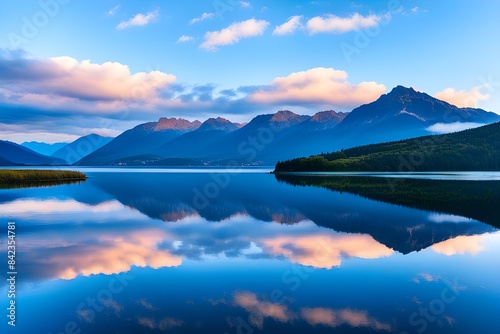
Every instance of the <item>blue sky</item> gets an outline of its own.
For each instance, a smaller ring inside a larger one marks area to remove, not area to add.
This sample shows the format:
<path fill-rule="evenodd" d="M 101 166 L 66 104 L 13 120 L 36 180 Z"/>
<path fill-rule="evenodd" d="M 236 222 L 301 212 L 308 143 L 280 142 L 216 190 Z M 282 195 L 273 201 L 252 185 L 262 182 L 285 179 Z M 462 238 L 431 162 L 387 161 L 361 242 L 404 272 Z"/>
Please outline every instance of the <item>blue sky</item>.
<path fill-rule="evenodd" d="M 234 121 L 247 121 L 257 114 L 272 113 L 285 108 L 303 114 L 312 114 L 321 110 L 349 111 L 361 104 L 370 102 L 397 85 L 410 86 L 460 106 L 475 106 L 500 113 L 500 43 L 500 2 L 491 0 L 475 3 L 468 1 L 385 0 L 381 1 L 282 1 L 247 0 L 125 1 L 28 0 L 0 3 L 0 138 L 20 142 L 27 140 L 59 141 L 72 139 L 93 132 L 115 135 L 142 122 L 156 120 L 160 117 L 179 117 L 202 120 L 219 115 Z"/>

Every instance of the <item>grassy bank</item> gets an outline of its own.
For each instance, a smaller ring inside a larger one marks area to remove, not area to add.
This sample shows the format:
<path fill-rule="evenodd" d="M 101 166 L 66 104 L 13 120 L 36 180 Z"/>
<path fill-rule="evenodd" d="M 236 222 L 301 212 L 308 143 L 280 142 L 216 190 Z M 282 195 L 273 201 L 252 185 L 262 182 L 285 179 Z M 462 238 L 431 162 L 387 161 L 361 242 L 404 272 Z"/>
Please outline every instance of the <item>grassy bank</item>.
<path fill-rule="evenodd" d="M 26 183 L 49 182 L 83 181 L 86 180 L 86 175 L 83 173 L 74 171 L 52 170 L 0 170 L 0 184 L 11 184 Z"/>

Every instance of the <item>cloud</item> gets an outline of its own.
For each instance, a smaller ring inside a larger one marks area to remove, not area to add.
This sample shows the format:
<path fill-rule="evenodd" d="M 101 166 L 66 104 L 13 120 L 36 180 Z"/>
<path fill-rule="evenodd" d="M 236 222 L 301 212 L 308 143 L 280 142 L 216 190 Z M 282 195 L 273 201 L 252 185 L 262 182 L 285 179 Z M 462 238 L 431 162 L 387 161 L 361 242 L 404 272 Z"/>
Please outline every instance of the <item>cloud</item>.
<path fill-rule="evenodd" d="M 322 17 L 318 16 L 311 19 L 306 23 L 306 30 L 312 35 L 322 33 L 334 33 L 339 34 L 361 29 L 376 27 L 384 19 L 386 19 L 390 16 L 383 16 L 373 15 L 363 16 L 358 13 L 354 13 L 349 17 L 339 17 L 331 14 Z"/>
<path fill-rule="evenodd" d="M 204 41 L 199 48 L 209 51 L 217 51 L 219 46 L 225 46 L 235 44 L 244 38 L 248 38 L 262 35 L 269 25 L 269 22 L 262 20 L 250 19 L 245 21 L 233 23 L 228 27 L 219 31 L 206 32 L 204 39 Z"/>
<path fill-rule="evenodd" d="M 362 82 L 358 84 L 352 84 L 347 81 L 348 74 L 344 71 L 321 67 L 299 72 L 293 73 L 285 77 L 279 77 L 275 79 L 269 84 L 267 88 L 256 91 L 249 96 L 250 100 L 256 103 L 269 104 L 281 104 L 302 105 L 306 104 L 323 105 L 345 108 L 351 108 L 361 104 L 371 102 L 375 100 L 386 91 L 386 86 L 373 82 Z"/>
<path fill-rule="evenodd" d="M 411 9 L 411 10 L 413 13 L 417 13 L 419 10 L 419 8 L 420 7 L 416 6 Z"/>
<path fill-rule="evenodd" d="M 458 91 L 452 88 L 447 88 L 444 90 L 435 94 L 434 97 L 441 100 L 445 101 L 458 107 L 469 107 L 476 108 L 480 101 L 488 100 L 491 96 L 488 94 L 484 94 L 480 92 L 481 87 L 475 87 L 468 91 L 464 90 Z"/>
<path fill-rule="evenodd" d="M 485 248 L 481 243 L 485 242 L 485 237 L 481 235 L 476 235 L 474 236 L 459 236 L 452 239 L 449 239 L 434 245 L 430 248 L 436 252 L 445 255 L 449 256 L 456 255 L 462 255 L 466 254 L 475 255 L 485 250 Z"/>
<path fill-rule="evenodd" d="M 188 22 L 190 23 L 188 24 L 193 24 L 204 21 L 208 19 L 210 19 L 216 17 L 216 14 L 214 13 L 203 13 L 200 17 L 194 18 Z"/>
<path fill-rule="evenodd" d="M 297 30 L 302 28 L 303 27 L 301 22 L 302 18 L 302 16 L 293 16 L 289 18 L 289 20 L 281 25 L 277 26 L 276 27 L 273 32 L 273 35 L 285 35 L 292 34 Z"/>
<path fill-rule="evenodd" d="M 391 327 L 389 324 L 383 323 L 372 317 L 368 316 L 367 311 L 360 311 L 347 309 L 335 310 L 327 308 L 301 308 L 301 314 L 305 321 L 314 326 L 320 325 L 332 327 L 338 327 L 346 324 L 352 327 L 368 327 L 376 330 L 391 331 Z"/>
<path fill-rule="evenodd" d="M 250 2 L 242 1 L 240 2 L 240 6 L 244 8 L 248 8 L 252 6 L 251 5 Z"/>
<path fill-rule="evenodd" d="M 239 122 L 245 122 L 258 113 L 272 112 L 281 107 L 296 107 L 295 111 L 303 112 L 317 108 L 350 108 L 377 99 L 385 90 L 384 86 L 373 82 L 351 83 L 347 82 L 347 73 L 330 68 L 316 68 L 277 78 L 267 84 L 261 85 L 234 87 L 225 87 L 219 91 L 214 83 L 200 84 L 178 83 L 175 75 L 159 70 L 149 70 L 135 73 L 125 64 L 112 61 L 101 63 L 67 57 L 58 57 L 43 59 L 34 58 L 23 52 L 10 52 L 0 49 L 0 133 L 3 139 L 28 141 L 39 140 L 38 133 L 51 141 L 68 140 L 96 131 L 114 136 L 141 123 L 163 116 L 172 116 L 190 119 L 223 116 Z M 218 33 L 224 34 L 205 42 L 216 48 L 219 43 L 234 43 L 244 37 L 259 33 L 259 27 L 264 29 L 268 22 L 252 20 L 236 23 Z M 185 34 L 179 38 L 178 43 L 189 42 L 192 37 Z"/>
<path fill-rule="evenodd" d="M 192 41 L 195 39 L 191 36 L 185 35 L 183 35 L 178 39 L 177 43 L 182 43 Z"/>
<path fill-rule="evenodd" d="M 112 9 L 107 12 L 108 15 L 113 16 L 114 16 L 120 7 L 122 5 L 116 5 L 116 6 L 112 8 Z"/>
<path fill-rule="evenodd" d="M 456 122 L 452 123 L 437 123 L 427 128 L 426 129 L 426 130 L 434 133 L 441 134 L 456 132 L 479 127 L 485 125 L 485 124 L 469 122 Z"/>
<path fill-rule="evenodd" d="M 148 12 L 145 14 L 140 13 L 135 15 L 135 16 L 128 20 L 119 23 L 116 28 L 120 30 L 134 26 L 144 26 L 157 19 L 159 15 L 159 13 L 158 8 L 157 10 L 150 12 Z"/>
<path fill-rule="evenodd" d="M 106 62 L 99 65 L 88 60 L 79 61 L 70 57 L 57 57 L 43 60 L 31 59 L 19 59 L 15 65 L 12 61 L 0 59 L 0 69 L 4 64 L 6 69 L 0 79 L 0 87 L 4 87 L 3 96 L 7 101 L 33 105 L 59 105 L 72 104 L 76 105 L 80 102 L 101 102 L 101 107 L 105 109 L 105 106 L 112 107 L 128 99 L 145 102 L 150 101 L 158 96 L 158 91 L 165 88 L 177 79 L 174 75 L 156 71 L 131 73 L 129 67 L 117 62 Z"/>

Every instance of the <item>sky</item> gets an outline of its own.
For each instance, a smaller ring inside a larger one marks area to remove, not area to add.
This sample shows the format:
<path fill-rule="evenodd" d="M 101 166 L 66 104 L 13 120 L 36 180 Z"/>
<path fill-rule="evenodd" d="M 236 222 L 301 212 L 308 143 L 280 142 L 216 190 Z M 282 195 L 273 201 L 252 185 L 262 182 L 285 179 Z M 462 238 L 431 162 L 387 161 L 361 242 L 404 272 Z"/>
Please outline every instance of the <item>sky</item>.
<path fill-rule="evenodd" d="M 309 116 L 321 110 L 350 111 L 359 105 L 371 102 L 398 85 L 411 87 L 459 106 L 477 107 L 500 113 L 500 2 L 493 0 L 475 2 L 463 0 L 356 0 L 352 1 L 214 0 L 153 1 L 97 0 L 25 0 L 0 2 L 0 139 L 19 143 L 32 140 L 48 142 L 70 141 L 90 133 L 114 136 L 141 123 L 157 120 L 161 117 L 180 117 L 192 120 L 220 116 L 235 122 L 246 122 L 259 114 L 267 114 L 286 109 Z"/>

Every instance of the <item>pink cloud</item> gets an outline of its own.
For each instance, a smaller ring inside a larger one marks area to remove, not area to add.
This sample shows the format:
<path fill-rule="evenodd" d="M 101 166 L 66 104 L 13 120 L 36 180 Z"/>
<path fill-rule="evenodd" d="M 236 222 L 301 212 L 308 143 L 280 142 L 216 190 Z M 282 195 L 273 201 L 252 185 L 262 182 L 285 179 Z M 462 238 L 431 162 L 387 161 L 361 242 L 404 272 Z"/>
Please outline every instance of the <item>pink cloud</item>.
<path fill-rule="evenodd" d="M 456 90 L 452 88 L 447 88 L 444 90 L 435 94 L 434 97 L 441 100 L 445 101 L 458 107 L 471 107 L 476 108 L 479 102 L 487 100 L 490 98 L 490 94 L 484 94 L 480 92 L 480 87 L 475 87 L 467 91 L 465 90 Z"/>
<path fill-rule="evenodd" d="M 320 104 L 334 106 L 352 107 L 375 100 L 386 91 L 386 86 L 373 82 L 363 82 L 356 84 L 352 84 L 347 81 L 348 76 L 347 72 L 330 68 L 319 67 L 305 71 L 293 73 L 285 77 L 279 77 L 275 79 L 269 84 L 267 88 L 259 90 L 249 96 L 250 101 L 257 103 L 268 104 Z"/>

